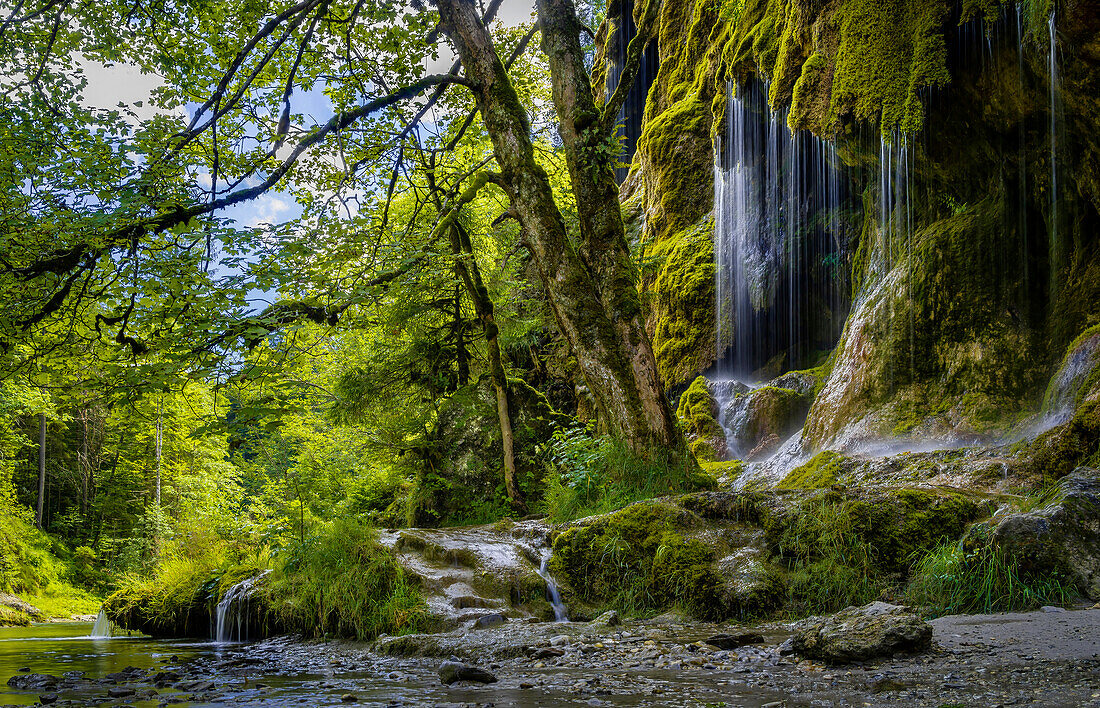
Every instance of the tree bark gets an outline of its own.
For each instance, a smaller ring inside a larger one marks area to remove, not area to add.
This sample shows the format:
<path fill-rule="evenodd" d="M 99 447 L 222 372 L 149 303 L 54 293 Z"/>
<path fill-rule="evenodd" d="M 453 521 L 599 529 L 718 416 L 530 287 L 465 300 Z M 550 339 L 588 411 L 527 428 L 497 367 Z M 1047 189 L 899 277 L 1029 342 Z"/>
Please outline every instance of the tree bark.
<path fill-rule="evenodd" d="M 155 491 L 155 501 L 158 508 L 161 506 L 162 492 L 162 450 L 163 428 L 163 397 L 158 398 L 156 430 L 155 435 L 155 460 L 156 468 Z"/>
<path fill-rule="evenodd" d="M 485 285 L 473 253 L 473 246 L 468 232 L 458 219 L 458 209 L 473 199 L 485 180 L 483 174 L 461 197 L 436 228 L 446 228 L 452 253 L 455 257 L 455 271 L 462 281 L 474 305 L 476 313 L 482 325 L 490 363 L 490 375 L 497 403 L 498 420 L 502 436 L 503 459 L 506 491 L 511 502 L 521 510 L 526 506 L 517 480 L 514 447 L 514 435 L 512 426 L 507 379 L 499 344 L 498 328 L 495 322 L 495 307 Z M 428 179 L 437 211 L 443 214 L 443 206 L 439 198 L 433 172 L 429 172 Z"/>
<path fill-rule="evenodd" d="M 467 232 L 460 224 L 455 223 L 450 230 L 452 251 L 456 256 L 456 269 L 466 286 L 484 331 L 490 364 L 490 374 L 496 397 L 498 416 L 502 437 L 506 489 L 510 500 L 519 507 L 524 507 L 523 497 L 517 482 L 514 448 L 514 437 L 511 421 L 507 379 L 499 344 L 498 328 L 495 322 L 495 308 L 481 277 L 480 270 L 473 255 L 472 243 Z"/>
<path fill-rule="evenodd" d="M 39 529 L 44 529 L 44 509 L 45 493 L 46 471 L 46 455 L 47 423 L 45 413 L 40 413 L 39 419 L 38 489 L 36 515 L 36 524 Z"/>
<path fill-rule="evenodd" d="M 472 0 L 437 0 L 442 29 L 456 45 L 502 173 L 500 183 L 511 200 L 560 329 L 570 343 L 596 407 L 601 429 L 627 442 L 639 453 L 655 447 L 682 449 L 684 443 L 659 378 L 636 285 L 636 274 L 630 259 L 611 162 L 589 147 L 607 138 L 594 103 L 579 44 L 579 25 L 572 2 L 538 2 L 544 49 L 550 57 L 556 107 L 581 220 L 581 235 L 576 246 L 569 237 L 545 171 L 535 161 L 527 115 Z"/>

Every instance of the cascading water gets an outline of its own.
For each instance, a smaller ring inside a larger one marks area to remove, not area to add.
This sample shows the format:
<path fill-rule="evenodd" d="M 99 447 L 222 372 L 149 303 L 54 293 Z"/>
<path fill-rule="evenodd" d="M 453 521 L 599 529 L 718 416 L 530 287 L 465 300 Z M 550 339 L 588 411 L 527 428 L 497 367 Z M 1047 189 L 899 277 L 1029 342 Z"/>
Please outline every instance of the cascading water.
<path fill-rule="evenodd" d="M 538 574 L 546 582 L 549 599 L 555 615 L 555 621 L 560 622 L 568 622 L 568 616 L 556 583 L 552 576 L 549 572 L 548 567 L 552 554 L 551 549 L 546 549 L 542 554 Z"/>
<path fill-rule="evenodd" d="M 833 346 L 846 304 L 839 260 L 844 246 L 837 219 L 845 196 L 835 146 L 805 131 L 789 131 L 786 110 L 771 111 L 766 103 L 766 86 L 751 82 L 736 93 L 732 81 L 728 85 L 726 129 L 716 148 L 715 183 L 716 330 L 719 359 L 716 376 L 746 379 L 771 359 L 781 355 L 785 369 L 803 362 L 813 350 Z"/>
<path fill-rule="evenodd" d="M 1057 129 L 1060 95 L 1059 65 L 1058 67 L 1056 16 L 1053 10 L 1048 19 L 1049 49 L 1048 67 L 1050 90 L 1050 145 L 1051 195 L 1050 236 L 1051 296 L 1056 295 L 1058 283 L 1058 270 L 1061 264 L 1061 246 L 1058 233 L 1058 134 Z"/>
<path fill-rule="evenodd" d="M 217 606 L 216 611 L 214 638 L 216 642 L 221 643 L 236 641 L 246 641 L 248 637 L 248 602 L 255 589 L 257 582 L 265 576 L 269 571 L 265 571 L 256 575 L 236 583 L 227 590 Z"/>
<path fill-rule="evenodd" d="M 105 609 L 101 608 L 94 623 L 90 636 L 94 639 L 102 639 L 111 638 L 111 631 L 110 622 L 106 614 Z"/>
<path fill-rule="evenodd" d="M 616 118 L 618 134 L 622 141 L 623 152 L 619 157 L 623 163 L 629 163 L 635 151 L 637 141 L 640 136 L 646 100 L 651 85 L 657 74 L 658 60 L 656 43 L 651 43 L 644 52 L 633 84 L 628 93 L 625 101 Z M 618 86 L 629 43 L 637 34 L 633 16 L 634 0 L 621 0 L 618 16 L 611 18 L 613 30 L 608 42 L 605 90 L 607 97 L 611 96 Z M 629 171 L 629 167 L 615 167 L 616 178 L 622 183 Z"/>

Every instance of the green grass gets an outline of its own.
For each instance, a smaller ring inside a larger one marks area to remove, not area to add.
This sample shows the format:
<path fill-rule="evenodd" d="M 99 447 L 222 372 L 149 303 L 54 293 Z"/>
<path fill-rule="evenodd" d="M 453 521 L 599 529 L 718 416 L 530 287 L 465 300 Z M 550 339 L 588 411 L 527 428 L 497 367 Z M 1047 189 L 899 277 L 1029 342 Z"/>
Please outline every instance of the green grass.
<path fill-rule="evenodd" d="M 1055 573 L 1029 576 L 1021 573 L 1015 561 L 987 544 L 971 550 L 965 550 L 956 543 L 945 543 L 928 552 L 915 564 L 911 579 L 905 591 L 905 599 L 910 604 L 922 607 L 932 616 L 950 614 L 1029 610 L 1044 605 L 1064 605 L 1073 601 L 1078 593 L 1065 576 Z"/>
<path fill-rule="evenodd" d="M 22 595 L 23 599 L 43 611 L 48 617 L 65 619 L 77 615 L 92 615 L 97 614 L 103 601 L 102 597 L 92 592 L 62 583 L 56 583 L 36 593 Z"/>
<path fill-rule="evenodd" d="M 265 592 L 272 616 L 279 626 L 313 637 L 341 637 L 367 640 L 384 633 L 393 635 L 413 632 L 428 628 L 429 618 L 417 584 L 400 566 L 389 550 L 381 546 L 373 529 L 354 520 L 339 520 L 318 524 L 305 542 L 291 546 L 266 583 Z"/>
<path fill-rule="evenodd" d="M 795 614 L 819 614 L 835 611 L 851 605 L 861 605 L 877 598 L 889 584 L 874 561 L 874 548 L 858 531 L 849 508 L 826 500 L 815 500 L 805 504 L 793 522 L 784 528 L 779 538 L 779 550 L 788 560 L 788 609 Z"/>
<path fill-rule="evenodd" d="M 547 477 L 545 496 L 540 509 L 554 521 L 567 521 L 617 510 L 637 501 L 717 486 L 714 478 L 701 470 L 689 452 L 673 453 L 653 452 L 647 457 L 639 456 L 624 443 L 609 436 L 592 436 L 581 429 L 557 432 L 551 444 L 550 467 Z"/>

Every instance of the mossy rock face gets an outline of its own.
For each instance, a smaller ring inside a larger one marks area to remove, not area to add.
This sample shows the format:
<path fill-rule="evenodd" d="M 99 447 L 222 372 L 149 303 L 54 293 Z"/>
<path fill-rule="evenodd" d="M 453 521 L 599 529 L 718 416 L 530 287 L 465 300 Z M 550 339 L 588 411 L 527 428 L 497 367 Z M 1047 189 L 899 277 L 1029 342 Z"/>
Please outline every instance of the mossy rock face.
<path fill-rule="evenodd" d="M 0 627 L 27 626 L 31 624 L 31 616 L 20 610 L 4 605 L 0 605 Z"/>
<path fill-rule="evenodd" d="M 917 489 L 852 489 L 807 491 L 707 492 L 683 496 L 679 504 L 706 519 L 735 521 L 762 528 L 770 550 L 783 557 L 815 560 L 839 539 L 848 544 L 865 545 L 870 564 L 881 573 L 905 574 L 915 553 L 931 549 L 944 539 L 958 539 L 970 523 L 989 516 L 991 510 L 986 502 L 972 497 Z"/>
<path fill-rule="evenodd" d="M 801 428 L 809 408 L 810 396 L 789 388 L 767 385 L 737 396 L 727 405 L 724 416 L 731 438 L 736 444 L 736 455 L 747 460 L 759 458 L 774 450 L 778 444 Z"/>
<path fill-rule="evenodd" d="M 106 598 L 103 608 L 109 620 L 114 624 L 129 630 L 135 630 L 154 637 L 210 637 L 216 615 L 216 607 L 220 598 L 233 585 L 243 580 L 257 575 L 259 571 L 255 567 L 239 566 L 227 569 L 197 573 L 166 585 L 154 580 L 131 584 Z M 266 586 L 262 581 L 257 583 L 245 607 L 246 614 L 242 619 L 243 635 L 255 638 L 267 637 L 285 630 L 273 616 L 267 603 Z"/>
<path fill-rule="evenodd" d="M 1016 562 L 1021 572 L 1029 575 L 1059 573 L 1065 575 L 1070 582 L 1092 599 L 1100 599 L 1100 469 L 1081 467 L 1059 481 L 1055 498 L 1038 509 L 1023 513 L 1011 514 L 974 529 L 967 539 L 970 544 L 986 542 L 986 537 L 994 548 L 1006 554 Z"/>
<path fill-rule="evenodd" d="M 1000 4 L 943 0 L 744 0 L 665 0 L 657 33 L 661 67 L 649 97 L 643 139 L 639 141 L 629 194 L 643 196 L 646 226 L 638 236 L 655 265 L 642 280 L 653 304 L 650 324 L 661 374 L 670 388 L 685 384 L 715 360 L 712 255 L 700 235 L 712 205 L 713 140 L 725 122 L 726 81 L 767 80 L 772 108 L 790 107 L 789 124 L 835 140 L 839 156 L 856 174 L 849 189 L 863 200 L 851 218 L 864 221 L 849 263 L 855 309 L 847 324 L 828 381 L 811 413 L 805 441 L 815 450 L 892 437 L 995 438 L 1018 421 L 1020 412 L 1037 402 L 1056 364 L 1052 356 L 1086 327 L 1100 323 L 1100 35 L 1092 4 L 1072 3 L 1057 12 L 1063 108 L 1058 109 L 1057 209 L 1051 209 L 1050 104 L 1045 25 L 1049 4 L 1037 5 L 1024 15 L 1025 52 L 1019 56 L 1012 40 L 989 49 L 964 22 L 999 20 Z M 879 185 L 880 136 L 895 144 L 908 139 L 909 233 L 882 231 Z"/>
<path fill-rule="evenodd" d="M 677 411 L 677 415 L 691 444 L 691 450 L 699 461 L 708 462 L 725 459 L 727 451 L 726 446 L 725 432 L 717 421 L 718 405 L 711 391 L 709 383 L 704 377 L 698 376 L 680 397 Z"/>
<path fill-rule="evenodd" d="M 729 615 L 731 602 L 725 583 L 717 569 L 715 548 L 691 533 L 702 530 L 699 518 L 681 508 L 658 502 L 635 504 L 614 513 L 581 522 L 562 531 L 554 538 L 551 571 L 568 596 L 593 606 L 610 606 L 628 613 L 644 613 L 676 606 L 698 618 L 715 620 Z"/>
<path fill-rule="evenodd" d="M 1057 372 L 1051 379 L 1044 397 L 1043 414 L 1061 422 L 1069 419 L 1080 402 L 1087 398 L 1094 388 L 1100 386 L 1100 324 L 1086 330 L 1070 344 Z"/>
<path fill-rule="evenodd" d="M 777 489 L 821 489 L 830 487 L 837 483 L 839 476 L 843 470 L 844 456 L 832 451 L 824 451 L 814 456 L 811 460 L 791 470 L 777 485 Z"/>
<path fill-rule="evenodd" d="M 502 518 L 512 512 L 504 490 L 503 449 L 495 392 L 487 375 L 456 393 L 441 408 L 433 436 L 406 503 L 407 525 L 425 527 L 489 521 Z M 529 500 L 540 497 L 544 466 L 538 447 L 552 437 L 554 431 L 570 424 L 571 419 L 553 410 L 544 396 L 521 380 L 511 379 L 509 383 L 509 404 L 512 421 L 518 481 L 522 492 Z"/>

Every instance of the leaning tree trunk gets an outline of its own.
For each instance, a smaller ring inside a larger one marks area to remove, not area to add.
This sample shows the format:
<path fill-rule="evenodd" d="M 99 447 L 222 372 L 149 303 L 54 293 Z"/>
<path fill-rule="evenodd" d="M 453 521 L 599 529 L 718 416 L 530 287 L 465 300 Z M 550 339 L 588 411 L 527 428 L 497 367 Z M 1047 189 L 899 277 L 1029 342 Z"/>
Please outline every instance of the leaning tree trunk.
<path fill-rule="evenodd" d="M 39 444 L 38 467 L 38 489 L 36 515 L 36 524 L 39 529 L 44 529 L 44 509 L 46 474 L 46 458 L 47 424 L 45 412 L 39 415 Z"/>
<path fill-rule="evenodd" d="M 470 296 L 483 327 L 489 357 L 491 381 L 496 395 L 498 416 L 502 437 L 506 489 L 510 500 L 520 508 L 524 503 L 517 481 L 514 448 L 514 438 L 508 394 L 508 385 L 499 344 L 498 328 L 495 322 L 495 308 L 482 279 L 479 268 L 473 254 L 472 242 L 462 226 L 456 221 L 450 229 L 450 240 L 453 252 L 456 257 L 456 270 L 462 279 Z"/>
<path fill-rule="evenodd" d="M 574 190 L 582 220 L 581 242 L 575 247 L 568 237 L 564 220 L 555 202 L 547 174 L 535 160 L 527 114 L 472 0 L 438 0 L 442 28 L 455 44 L 474 93 L 503 177 L 499 182 L 509 196 L 560 329 L 570 343 L 595 404 L 601 428 L 628 442 L 638 452 L 657 446 L 681 449 L 684 441 L 662 389 L 636 289 L 614 184 Z M 576 71 L 562 68 L 570 48 L 561 38 L 557 20 L 550 18 L 550 29 L 543 25 L 544 43 L 550 45 L 555 87 L 555 105 L 563 124 L 563 133 L 601 125 L 585 75 L 583 83 L 589 99 L 576 101 Z M 599 181 L 610 166 L 572 149 L 571 170 L 582 180 L 591 168 Z M 572 5 L 544 8 L 540 2 L 540 22 L 547 22 L 541 11 L 572 11 Z M 583 115 L 589 105 L 593 114 Z M 574 55 L 573 64 L 583 61 Z"/>

